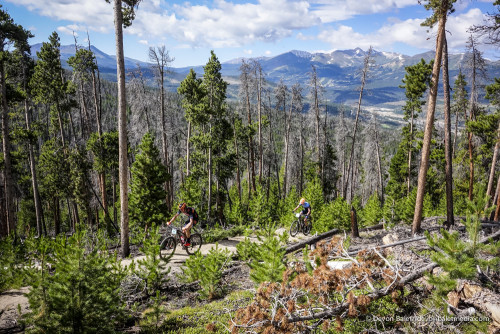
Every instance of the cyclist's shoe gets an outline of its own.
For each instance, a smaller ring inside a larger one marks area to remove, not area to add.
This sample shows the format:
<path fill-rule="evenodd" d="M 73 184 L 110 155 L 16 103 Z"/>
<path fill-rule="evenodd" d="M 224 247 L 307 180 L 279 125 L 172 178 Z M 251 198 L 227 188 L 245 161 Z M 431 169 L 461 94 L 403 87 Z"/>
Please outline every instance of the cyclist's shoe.
<path fill-rule="evenodd" d="M 186 242 L 185 241 L 184 246 L 187 247 L 191 246 L 191 243 L 190 242 Z"/>

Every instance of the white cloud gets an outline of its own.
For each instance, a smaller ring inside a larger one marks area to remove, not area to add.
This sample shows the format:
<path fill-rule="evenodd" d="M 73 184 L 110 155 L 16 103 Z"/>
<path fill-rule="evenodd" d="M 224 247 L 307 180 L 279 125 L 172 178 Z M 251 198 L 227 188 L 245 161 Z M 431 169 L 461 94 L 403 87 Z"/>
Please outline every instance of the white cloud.
<path fill-rule="evenodd" d="M 311 0 L 312 8 L 312 13 L 320 17 L 323 23 L 328 23 L 348 19 L 358 15 L 372 14 L 376 13 L 387 12 L 396 9 L 415 5 L 417 4 L 415 0 L 366 0 L 362 1 L 342 0 Z"/>
<path fill-rule="evenodd" d="M 151 12 L 144 10 L 137 11 L 137 17 L 130 29 L 131 33 L 141 35 L 146 33 L 155 37 L 167 34 L 178 41 L 189 43 L 194 46 L 227 47 L 236 47 L 257 41 L 269 41 L 273 42 L 289 36 L 296 30 L 307 28 L 319 24 L 321 20 L 309 11 L 309 5 L 307 1 L 295 0 L 261 0 L 257 3 L 236 4 L 222 0 L 214 1 L 212 7 L 201 5 L 192 5 L 186 4 L 174 6 L 174 13 L 158 10 Z"/>
<path fill-rule="evenodd" d="M 265 55 L 270 56 L 268 55 L 272 55 L 272 52 L 270 50 L 266 50 L 265 53 Z"/>
<path fill-rule="evenodd" d="M 147 46 L 148 45 L 149 45 L 148 41 L 146 40 L 139 40 L 139 43 Z"/>
<path fill-rule="evenodd" d="M 252 55 L 253 54 L 253 50 L 243 50 L 244 53 L 248 55 Z"/>
<path fill-rule="evenodd" d="M 355 31 L 350 27 L 342 25 L 334 29 L 324 29 L 318 36 L 319 39 L 330 44 L 333 49 L 345 49 L 359 47 L 366 49 L 371 45 L 377 49 L 390 49 L 394 43 L 403 43 L 416 48 L 425 49 L 435 49 L 435 28 L 432 32 L 427 32 L 428 28 L 420 25 L 424 20 L 422 19 L 410 19 L 403 21 L 397 22 L 393 20 L 375 32 L 368 34 L 361 34 Z M 472 9 L 467 12 L 459 15 L 451 15 L 448 19 L 446 28 L 450 52 L 462 51 L 470 34 L 466 31 L 470 26 L 481 23 L 484 17 L 483 13 L 478 9 Z"/>
<path fill-rule="evenodd" d="M 432 34 L 427 34 L 425 28 L 420 27 L 421 19 L 410 19 L 403 22 L 390 18 L 385 25 L 378 30 L 368 34 L 362 34 L 345 25 L 329 27 L 325 24 L 359 15 L 392 11 L 417 4 L 415 0 L 366 0 L 362 1 L 344 0 L 259 0 L 246 3 L 234 3 L 227 0 L 202 1 L 203 5 L 192 5 L 188 2 L 171 5 L 166 9 L 164 0 L 143 0 L 140 4 L 133 24 L 123 32 L 138 36 L 142 43 L 156 43 L 161 40 L 176 40 L 178 44 L 175 48 L 209 47 L 213 48 L 230 47 L 239 47 L 258 42 L 275 42 L 295 34 L 298 40 L 308 40 L 314 38 L 310 35 L 305 35 L 301 30 L 316 26 L 324 28 L 317 38 L 330 44 L 332 48 L 367 47 L 371 44 L 377 48 L 388 48 L 396 42 L 405 43 L 418 48 L 434 48 L 434 38 Z M 71 34 L 75 31 L 85 35 L 87 30 L 108 33 L 113 33 L 113 6 L 102 0 L 73 1 L 69 0 L 5 0 L 26 7 L 37 14 L 50 17 L 57 20 L 64 20 L 58 30 L 63 33 Z M 448 23 L 450 49 L 459 48 L 464 45 L 468 36 L 467 29 L 470 25 L 481 23 L 484 16 L 479 9 L 472 9 L 465 13 L 450 16 Z"/>
<path fill-rule="evenodd" d="M 31 11 L 37 14 L 59 20 L 65 20 L 84 25 L 86 30 L 104 31 L 108 32 L 113 30 L 113 10 L 112 5 L 107 3 L 103 0 L 70 1 L 66 0 L 6 0 L 15 4 L 25 6 Z M 61 27 L 62 31 L 65 29 Z M 71 29 L 67 27 L 66 29 Z"/>
<path fill-rule="evenodd" d="M 172 11 L 167 11 L 160 6 L 164 1 L 156 0 L 142 0 L 136 13 L 136 17 L 131 27 L 125 29 L 125 33 L 136 35 L 140 38 L 161 38 L 166 35 L 182 43 L 187 43 L 193 46 L 226 47 L 234 47 L 257 41 L 268 41 L 273 42 L 292 35 L 294 31 L 320 24 L 320 19 L 310 11 L 309 2 L 305 0 L 260 0 L 256 3 L 234 3 L 223 0 L 217 0 L 209 5 L 193 5 L 186 3 L 171 6 Z M 104 32 L 113 32 L 113 6 L 102 0 L 71 1 L 65 0 L 7 0 L 26 7 L 37 14 L 59 20 L 65 20 L 78 24 L 86 30 Z"/>

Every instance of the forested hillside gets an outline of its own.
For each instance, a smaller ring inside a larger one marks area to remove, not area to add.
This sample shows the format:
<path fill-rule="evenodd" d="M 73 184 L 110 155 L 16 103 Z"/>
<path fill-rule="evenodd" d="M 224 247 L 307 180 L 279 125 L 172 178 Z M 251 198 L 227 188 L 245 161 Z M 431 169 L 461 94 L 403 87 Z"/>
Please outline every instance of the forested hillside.
<path fill-rule="evenodd" d="M 272 333 L 309 332 L 363 332 L 375 326 L 365 315 L 391 318 L 432 314 L 466 316 L 473 306 L 479 321 L 444 321 L 435 327 L 438 331 L 477 332 L 498 332 L 499 246 L 494 240 L 498 235 L 500 179 L 498 171 L 500 79 L 492 78 L 471 34 L 463 68 L 449 72 L 445 23 L 454 1 L 432 1 L 430 24 L 439 26 L 434 59 L 423 59 L 407 66 L 399 88 L 404 95 L 403 126 L 380 126 L 380 119 L 363 107 L 367 86 L 375 87 L 381 78 L 374 49 L 364 52 L 358 69 L 355 107 L 334 103 L 325 93 L 324 83 L 336 84 L 329 72 L 312 65 L 306 80 L 270 82 L 260 60 L 243 60 L 237 65 L 237 99 L 228 100 L 228 90 L 232 84 L 223 79 L 219 57 L 212 50 L 202 71 L 189 70 L 174 93 L 166 88 L 173 55 L 163 47 L 150 47 L 148 70 L 155 80 L 146 80 L 140 68 L 125 75 L 123 50 L 117 50 L 117 82 L 107 80 L 98 68 L 96 55 L 90 47 L 75 46 L 75 54 L 62 64 L 60 38 L 55 31 L 34 55 L 29 53 L 31 32 L 19 25 L 0 7 L 0 68 L 2 140 L 0 203 L 0 291 L 28 286 L 29 309 L 16 329 L 37 333 L 138 332 L 257 332 Z M 181 279 L 168 270 L 169 258 L 160 258 L 161 235 L 182 201 L 197 211 L 205 244 L 245 234 L 233 255 L 216 246 L 203 256 L 199 251 L 182 263 Z M 292 254 L 288 230 L 295 219 L 294 210 L 302 197 L 311 205 L 312 235 L 330 232 L 327 243 L 305 242 L 303 253 Z M 177 293 L 173 290 L 195 291 L 202 304 L 197 310 L 203 318 L 212 304 L 221 317 L 197 325 L 180 322 L 183 315 L 168 317 L 176 309 L 164 301 Z M 362 249 L 374 240 L 373 225 L 403 239 L 424 236 L 418 249 L 385 252 L 378 248 Z M 254 288 L 227 291 L 223 284 L 228 270 L 242 272 Z M 477 286 L 493 306 L 463 295 L 464 284 Z M 404 328 L 411 332 L 412 322 L 380 321 L 386 331 Z M 117 25 L 117 35 L 133 18 L 134 5 Z M 331 259 L 348 262 L 350 267 L 329 268 Z M 145 256 L 127 266 L 121 261 L 139 255 Z"/>

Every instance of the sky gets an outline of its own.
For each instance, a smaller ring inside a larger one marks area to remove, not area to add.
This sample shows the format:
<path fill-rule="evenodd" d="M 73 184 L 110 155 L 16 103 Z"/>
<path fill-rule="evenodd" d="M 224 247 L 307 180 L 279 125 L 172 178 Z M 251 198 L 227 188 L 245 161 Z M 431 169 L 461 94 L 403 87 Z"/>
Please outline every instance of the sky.
<path fill-rule="evenodd" d="M 126 57 L 148 62 L 149 47 L 165 46 L 173 60 L 171 67 L 201 66 L 207 62 L 213 49 L 221 62 L 243 57 L 275 56 L 291 50 L 307 51 L 312 53 L 359 48 L 366 50 L 372 45 L 376 51 L 398 52 L 409 56 L 435 49 L 435 33 L 420 25 L 431 13 L 415 0 L 220 0 L 211 1 L 202 0 L 187 1 L 141 0 L 132 26 L 124 30 L 124 51 Z M 102 0 L 0 0 L 3 10 L 7 11 L 16 23 L 31 31 L 36 36 L 30 40 L 30 44 L 46 42 L 53 31 L 58 31 L 62 45 L 73 44 L 75 35 L 79 44 L 87 45 L 89 35 L 91 44 L 109 55 L 116 55 L 112 4 Z M 494 13 L 493 0 L 458 0 L 454 6 L 455 10 L 447 22 L 449 53 L 464 52 L 469 33 L 468 28 L 473 25 L 482 24 L 489 13 Z M 483 43 L 479 47 L 486 57 L 495 60 L 500 59 L 500 51 Z"/>

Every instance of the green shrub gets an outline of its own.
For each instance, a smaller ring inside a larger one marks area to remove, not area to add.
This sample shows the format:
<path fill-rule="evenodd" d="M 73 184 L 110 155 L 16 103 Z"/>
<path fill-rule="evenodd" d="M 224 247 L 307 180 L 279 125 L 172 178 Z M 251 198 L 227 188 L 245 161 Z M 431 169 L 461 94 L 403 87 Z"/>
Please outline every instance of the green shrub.
<path fill-rule="evenodd" d="M 21 287 L 25 283 L 26 277 L 26 271 L 25 266 L 29 267 L 29 264 L 25 262 L 24 255 L 24 247 L 21 245 L 15 245 L 14 241 L 10 236 L 0 240 L 0 292 L 13 288 Z"/>

